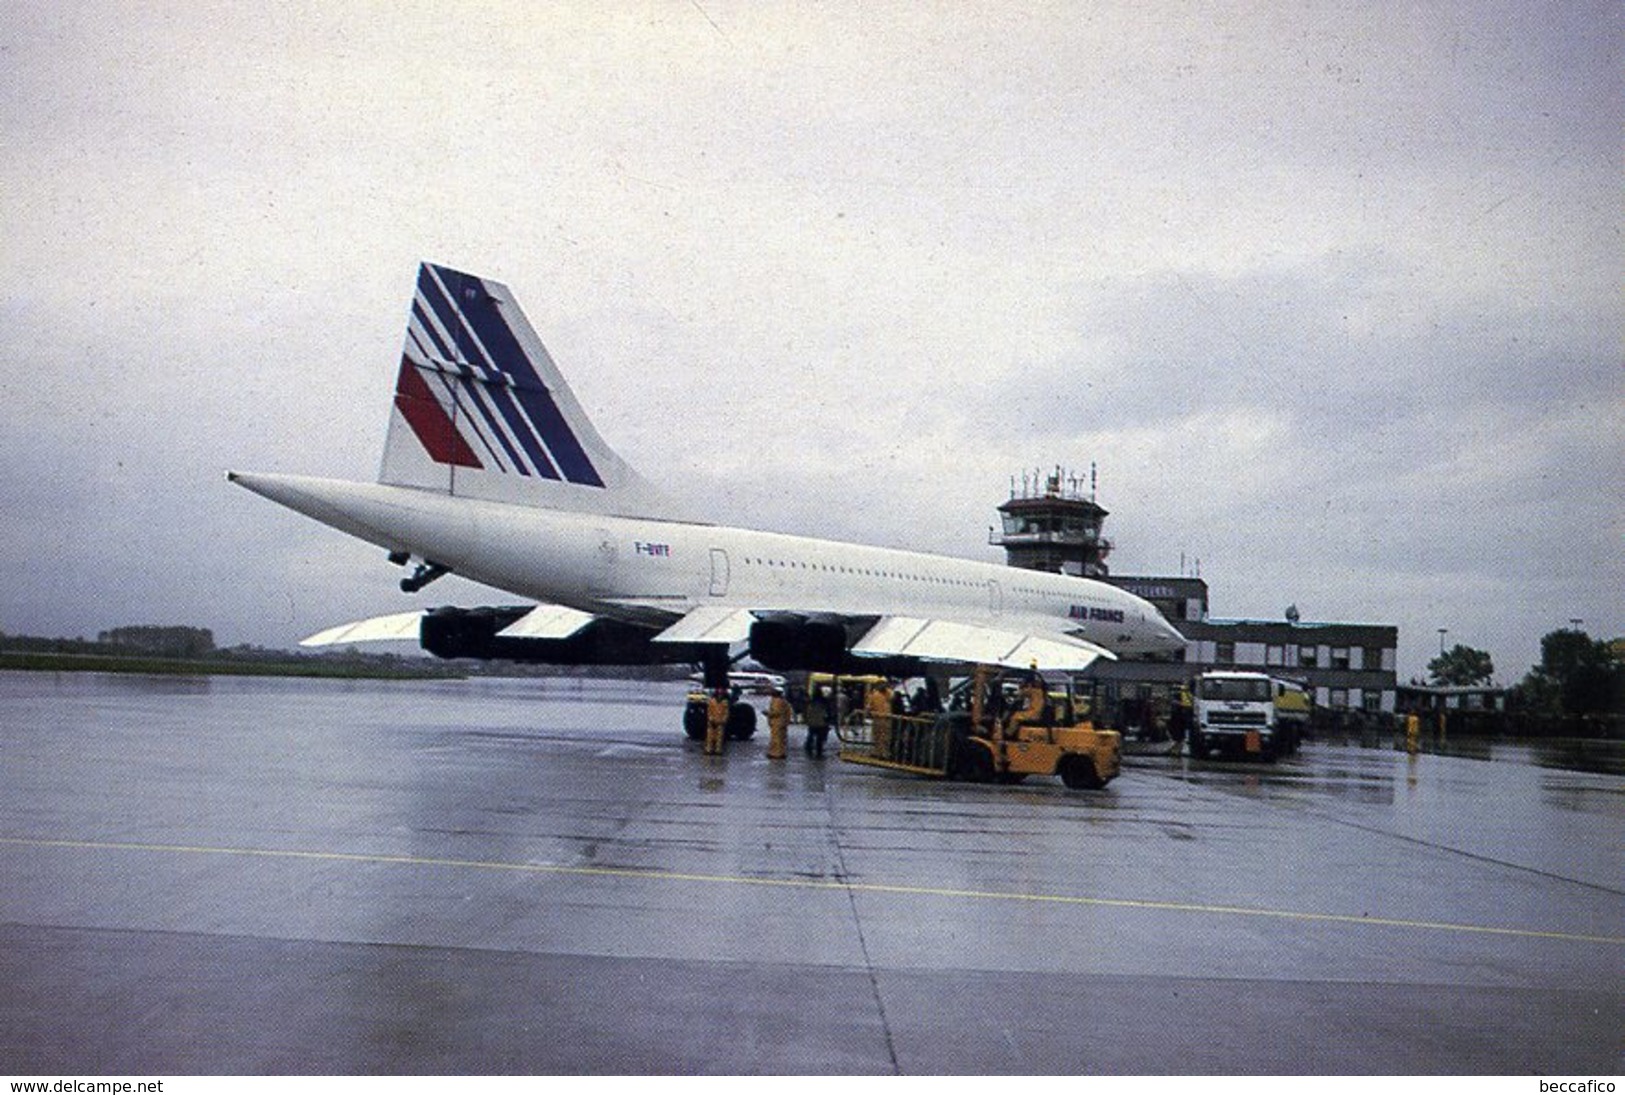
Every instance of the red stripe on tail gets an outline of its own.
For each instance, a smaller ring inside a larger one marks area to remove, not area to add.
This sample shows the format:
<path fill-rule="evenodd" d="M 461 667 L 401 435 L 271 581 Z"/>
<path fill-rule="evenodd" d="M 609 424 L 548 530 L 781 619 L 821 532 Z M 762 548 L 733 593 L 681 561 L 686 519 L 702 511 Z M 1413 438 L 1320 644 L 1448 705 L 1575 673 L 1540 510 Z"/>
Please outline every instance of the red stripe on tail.
<path fill-rule="evenodd" d="M 418 369 L 407 358 L 403 357 L 397 384 L 395 403 L 424 448 L 435 463 L 481 469 L 483 466 L 434 395 Z"/>

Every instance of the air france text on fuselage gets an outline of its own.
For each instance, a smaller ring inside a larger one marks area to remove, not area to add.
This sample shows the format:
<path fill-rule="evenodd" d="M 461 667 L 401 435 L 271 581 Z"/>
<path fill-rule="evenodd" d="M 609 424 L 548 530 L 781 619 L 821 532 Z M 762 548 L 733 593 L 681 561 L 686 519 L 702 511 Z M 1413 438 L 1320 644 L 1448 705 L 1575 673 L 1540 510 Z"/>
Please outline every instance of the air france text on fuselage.
<path fill-rule="evenodd" d="M 1071 605 L 1068 612 L 1069 618 L 1076 619 L 1121 623 L 1125 621 L 1125 614 L 1123 610 L 1117 609 L 1107 609 L 1093 606 Z"/>

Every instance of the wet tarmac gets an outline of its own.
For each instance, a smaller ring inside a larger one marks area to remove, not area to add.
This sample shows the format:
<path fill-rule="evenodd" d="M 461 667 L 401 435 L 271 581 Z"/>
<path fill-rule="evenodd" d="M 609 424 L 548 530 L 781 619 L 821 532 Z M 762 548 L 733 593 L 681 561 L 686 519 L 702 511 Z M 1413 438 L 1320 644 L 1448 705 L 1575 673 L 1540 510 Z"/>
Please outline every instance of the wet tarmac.
<path fill-rule="evenodd" d="M 478 1073 L 1617 1074 L 1625 1060 L 1625 777 L 1504 758 L 1488 760 L 1316 742 L 1278 765 L 1207 763 L 1139 754 L 1104 792 L 1069 792 L 1050 779 L 1011 788 L 940 783 L 803 757 L 768 763 L 760 739 L 709 759 L 678 733 L 680 688 L 575 681 L 354 682 L 0 673 L 0 1074 Z"/>

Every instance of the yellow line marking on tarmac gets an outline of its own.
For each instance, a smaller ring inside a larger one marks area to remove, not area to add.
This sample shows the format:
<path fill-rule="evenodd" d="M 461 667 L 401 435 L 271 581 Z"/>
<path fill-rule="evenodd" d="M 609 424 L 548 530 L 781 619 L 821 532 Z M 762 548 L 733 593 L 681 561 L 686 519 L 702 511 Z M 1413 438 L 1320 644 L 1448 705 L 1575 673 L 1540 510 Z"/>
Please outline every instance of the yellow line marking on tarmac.
<path fill-rule="evenodd" d="M 977 890 L 897 884 L 739 876 L 634 868 L 558 865 L 395 855 L 218 846 L 0 837 L 0 846 L 250 857 L 258 858 L 501 871 L 525 874 L 591 876 L 659 881 L 812 890 L 831 890 L 888 895 L 935 897 L 1257 917 L 1294 921 L 1332 923 L 1616 945 L 1625 945 L 1625 936 L 1597 935 L 1410 919 L 1181 902 L 1093 897 L 1076 895 Z"/>

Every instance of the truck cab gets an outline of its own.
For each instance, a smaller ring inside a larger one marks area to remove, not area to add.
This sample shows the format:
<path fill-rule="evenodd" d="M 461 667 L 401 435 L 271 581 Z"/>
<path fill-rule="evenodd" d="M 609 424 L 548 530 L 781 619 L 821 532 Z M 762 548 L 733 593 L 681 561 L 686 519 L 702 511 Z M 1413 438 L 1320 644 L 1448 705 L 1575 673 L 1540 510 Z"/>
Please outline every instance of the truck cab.
<path fill-rule="evenodd" d="M 1190 737 L 1191 756 L 1204 759 L 1216 753 L 1253 756 L 1271 760 L 1296 750 L 1308 712 L 1308 693 L 1299 683 L 1257 672 L 1237 671 L 1212 671 L 1199 675 L 1194 684 L 1194 724 Z"/>

